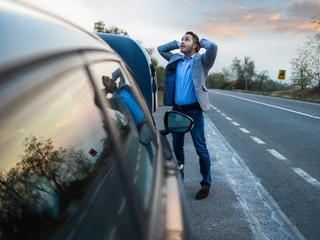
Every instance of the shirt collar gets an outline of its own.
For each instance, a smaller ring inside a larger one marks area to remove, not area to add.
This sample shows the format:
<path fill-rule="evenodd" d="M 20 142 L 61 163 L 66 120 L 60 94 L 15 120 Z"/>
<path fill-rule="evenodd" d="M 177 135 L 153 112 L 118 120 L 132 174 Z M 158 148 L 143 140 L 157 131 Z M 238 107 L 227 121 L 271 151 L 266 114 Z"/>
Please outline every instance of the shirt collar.
<path fill-rule="evenodd" d="M 187 61 L 193 59 L 196 55 L 198 53 L 196 53 L 194 54 L 187 59 L 186 60 L 184 56 L 182 59 L 183 61 Z"/>

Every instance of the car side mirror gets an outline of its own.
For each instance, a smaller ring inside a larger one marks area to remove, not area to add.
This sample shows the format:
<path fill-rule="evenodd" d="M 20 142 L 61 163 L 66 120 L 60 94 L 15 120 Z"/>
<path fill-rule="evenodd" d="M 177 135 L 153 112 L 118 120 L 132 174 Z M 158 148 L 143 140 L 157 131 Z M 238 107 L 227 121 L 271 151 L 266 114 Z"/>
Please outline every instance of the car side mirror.
<path fill-rule="evenodd" d="M 182 113 L 174 111 L 167 111 L 164 116 L 164 125 L 165 129 L 160 131 L 163 135 L 166 135 L 170 133 L 184 133 L 188 132 L 193 128 L 194 124 L 194 122 L 192 118 Z"/>

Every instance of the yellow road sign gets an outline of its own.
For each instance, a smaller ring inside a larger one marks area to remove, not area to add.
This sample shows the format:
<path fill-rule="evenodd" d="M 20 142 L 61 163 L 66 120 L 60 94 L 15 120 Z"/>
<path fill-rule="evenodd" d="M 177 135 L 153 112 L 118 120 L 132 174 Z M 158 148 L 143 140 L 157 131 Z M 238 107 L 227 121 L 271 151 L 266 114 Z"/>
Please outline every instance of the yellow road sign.
<path fill-rule="evenodd" d="M 279 80 L 284 80 L 285 79 L 286 71 L 287 70 L 279 70 L 278 77 Z"/>

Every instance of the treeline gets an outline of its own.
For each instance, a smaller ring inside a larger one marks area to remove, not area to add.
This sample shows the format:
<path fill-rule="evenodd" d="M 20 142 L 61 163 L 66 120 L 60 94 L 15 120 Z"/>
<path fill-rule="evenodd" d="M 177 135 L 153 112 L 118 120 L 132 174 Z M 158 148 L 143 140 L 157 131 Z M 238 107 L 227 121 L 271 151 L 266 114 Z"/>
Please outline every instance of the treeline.
<path fill-rule="evenodd" d="M 259 72 L 256 71 L 255 66 L 255 62 L 248 57 L 244 57 L 243 60 L 235 57 L 232 61 L 230 68 L 222 68 L 221 72 L 212 73 L 208 75 L 206 86 L 208 88 L 214 89 L 237 90 L 258 91 L 269 92 L 279 90 L 279 89 L 284 90 L 292 89 L 294 87 L 288 84 L 277 81 L 272 80 L 268 74 L 268 71 L 266 70 Z"/>
<path fill-rule="evenodd" d="M 304 89 L 308 87 L 317 87 L 320 91 L 320 16 L 317 20 L 314 16 L 311 21 L 314 29 L 314 34 L 310 35 L 306 41 L 303 46 L 298 46 L 297 51 L 297 56 L 293 58 L 290 62 L 292 68 L 291 73 L 292 77 L 290 78 L 294 85 L 299 86 L 300 89 Z"/>

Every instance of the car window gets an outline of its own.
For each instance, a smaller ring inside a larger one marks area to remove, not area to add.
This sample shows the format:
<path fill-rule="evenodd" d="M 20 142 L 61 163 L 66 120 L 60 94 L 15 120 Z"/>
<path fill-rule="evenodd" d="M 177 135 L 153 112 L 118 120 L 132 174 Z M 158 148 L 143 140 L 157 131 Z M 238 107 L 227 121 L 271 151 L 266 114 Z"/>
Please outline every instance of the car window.
<path fill-rule="evenodd" d="M 56 63 L 47 64 L 46 74 L 39 79 L 33 73 L 41 71 L 41 67 L 13 75 L 1 85 L 0 102 L 0 150 L 1 154 L 0 167 L 0 211 L 1 235 L 9 239 L 130 239 L 139 237 L 124 188 L 121 184 L 121 176 L 114 166 L 117 158 L 116 153 L 112 148 L 113 137 L 109 133 L 100 109 L 95 100 L 95 95 L 89 81 L 85 68 L 80 67 L 48 77 Z M 119 135 L 127 139 L 123 142 L 129 142 L 129 138 L 134 139 L 134 135 L 127 133 L 134 130 L 129 128 L 128 121 L 120 111 L 110 109 L 109 113 L 118 124 Z M 146 159 L 145 147 L 128 145 L 126 151 L 134 153 L 131 157 L 132 164 L 137 161 L 136 151 L 130 148 L 136 147 Z M 136 168 L 137 173 L 143 170 L 146 175 L 143 179 L 150 178 L 147 174 L 151 164 L 140 165 L 140 169 Z M 140 183 L 141 179 L 135 180 Z"/>
<path fill-rule="evenodd" d="M 91 64 L 90 67 L 95 83 L 100 90 L 100 100 L 104 102 L 107 106 L 107 110 L 114 121 L 114 125 L 117 129 L 119 139 L 122 144 L 122 149 L 130 175 L 130 180 L 138 197 L 141 204 L 144 208 L 148 207 L 151 191 L 151 185 L 153 174 L 153 166 L 155 158 L 155 153 L 156 147 L 152 139 L 151 126 L 147 123 L 145 113 L 148 111 L 146 107 L 141 105 L 138 100 L 142 95 L 137 95 L 137 89 L 135 83 L 129 80 L 131 76 L 124 72 L 118 62 L 114 61 L 104 61 Z"/>

